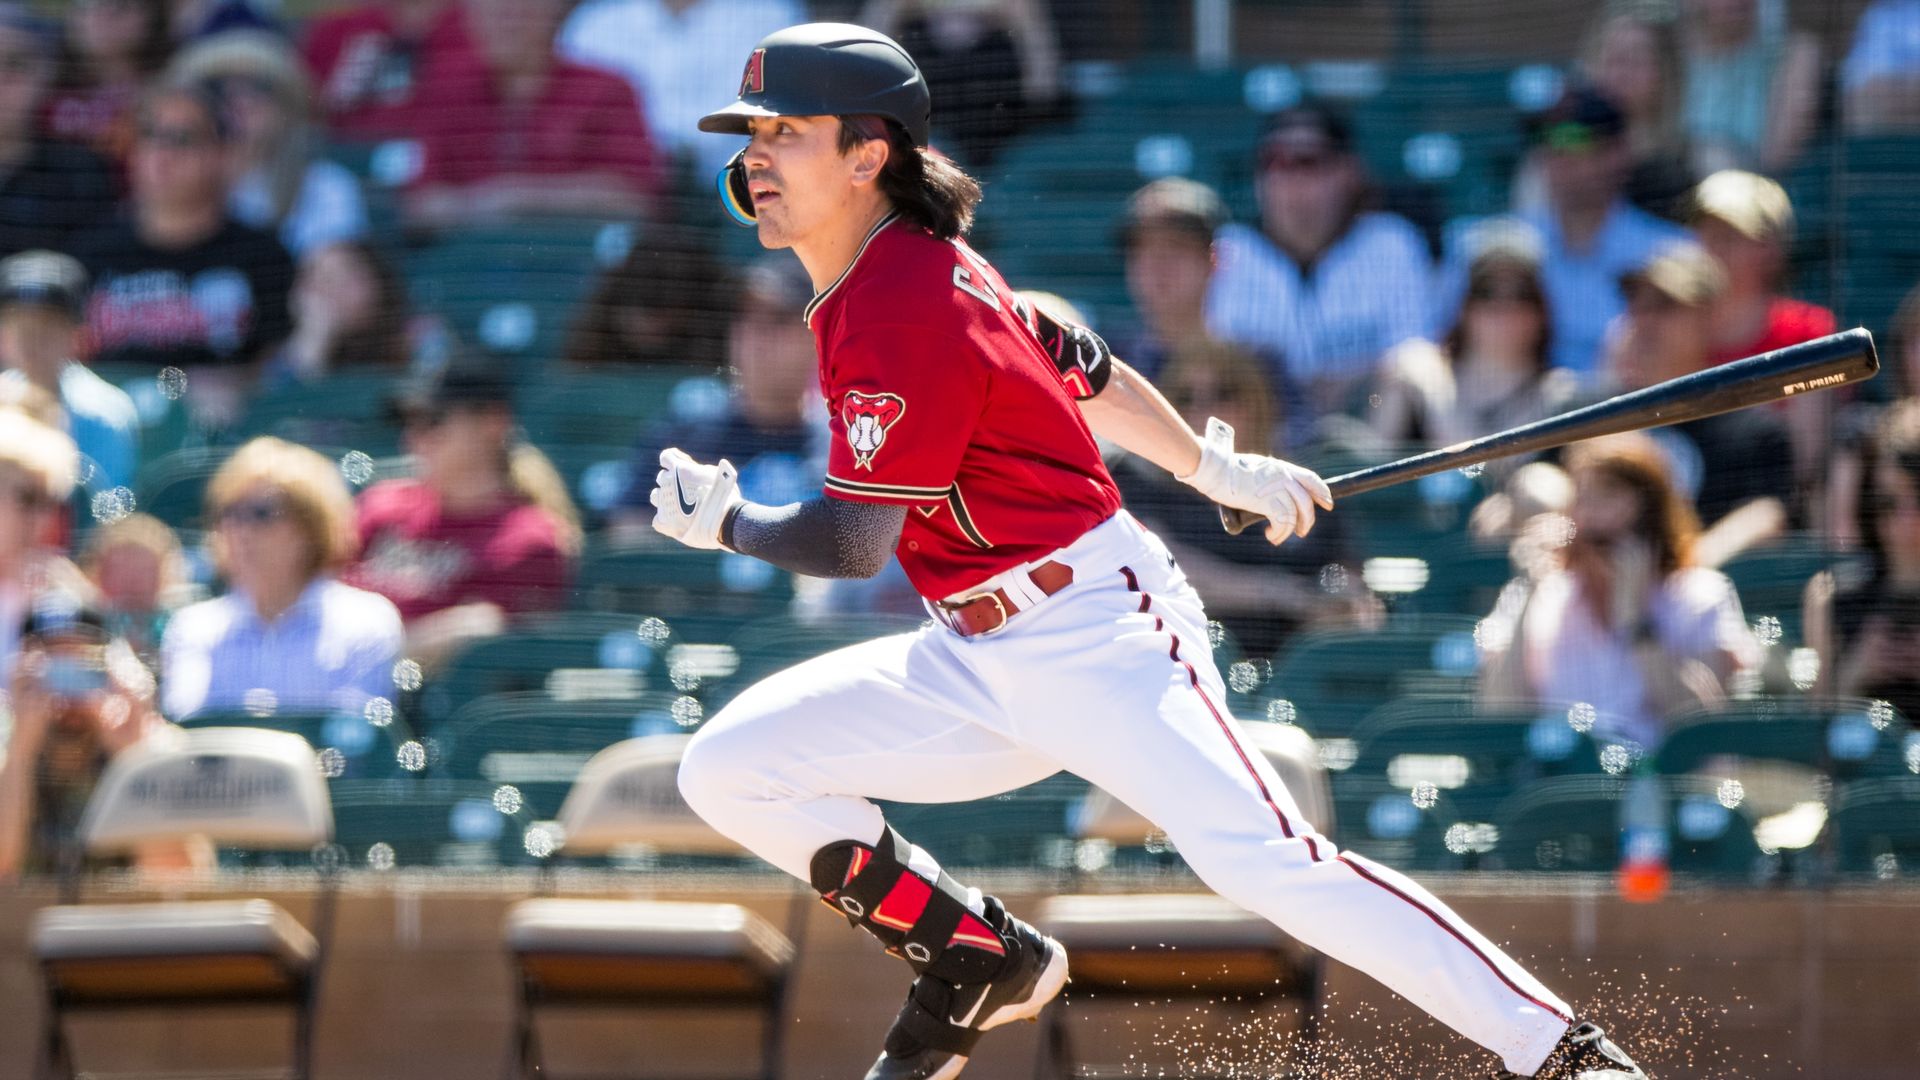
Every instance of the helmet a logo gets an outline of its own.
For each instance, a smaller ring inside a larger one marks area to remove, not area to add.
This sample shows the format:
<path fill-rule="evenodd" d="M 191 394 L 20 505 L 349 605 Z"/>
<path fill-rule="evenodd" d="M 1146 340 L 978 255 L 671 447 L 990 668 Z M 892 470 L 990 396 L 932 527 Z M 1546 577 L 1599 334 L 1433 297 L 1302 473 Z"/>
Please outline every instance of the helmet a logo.
<path fill-rule="evenodd" d="M 889 430 L 904 414 L 906 407 L 904 400 L 896 394 L 870 394 L 850 390 L 844 397 L 840 413 L 846 429 L 846 439 L 854 453 L 856 467 L 871 471 L 873 458 L 884 444 Z"/>
<path fill-rule="evenodd" d="M 739 92 L 742 95 L 763 93 L 765 88 L 764 65 L 766 49 L 754 49 L 746 65 Z"/>

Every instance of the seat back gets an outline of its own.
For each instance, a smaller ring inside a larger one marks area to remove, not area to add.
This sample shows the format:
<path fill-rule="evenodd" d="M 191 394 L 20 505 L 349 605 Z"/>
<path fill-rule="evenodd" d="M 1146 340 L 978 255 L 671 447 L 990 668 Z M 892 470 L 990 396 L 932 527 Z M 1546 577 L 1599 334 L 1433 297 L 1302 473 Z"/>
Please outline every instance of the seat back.
<path fill-rule="evenodd" d="M 117 755 L 106 768 L 85 811 L 79 832 L 86 849 L 95 856 L 124 854 L 144 843 L 202 835 L 221 845 L 268 850 L 305 850 L 328 841 L 334 825 L 327 790 L 311 746 L 299 736 L 284 732 L 242 728 L 209 728 L 185 731 L 172 730 L 146 739 Z"/>
<path fill-rule="evenodd" d="M 1259 751 L 1273 768 L 1307 820 L 1324 833 L 1333 829 L 1333 810 L 1325 770 L 1318 762 L 1312 737 L 1295 725 L 1255 721 L 1236 721 L 1243 743 Z M 1070 816 L 1070 830 L 1075 839 L 1104 839 L 1118 845 L 1140 845 L 1158 830 L 1158 826 L 1109 793 L 1092 787 Z"/>
<path fill-rule="evenodd" d="M 596 754 L 584 767 L 560 810 L 564 854 L 596 856 L 623 846 L 643 844 L 658 850 L 683 854 L 738 855 L 743 849 L 700 819 L 679 793 L 677 777 L 680 762 L 691 735 L 659 734 L 622 741 Z"/>

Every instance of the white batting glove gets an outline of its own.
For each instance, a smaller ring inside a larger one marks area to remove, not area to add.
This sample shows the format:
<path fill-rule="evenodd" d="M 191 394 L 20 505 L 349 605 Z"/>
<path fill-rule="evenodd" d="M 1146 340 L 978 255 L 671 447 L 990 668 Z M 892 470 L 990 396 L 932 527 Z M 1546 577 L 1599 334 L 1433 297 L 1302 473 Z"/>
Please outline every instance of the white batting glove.
<path fill-rule="evenodd" d="M 1290 535 L 1305 537 L 1315 523 L 1316 506 L 1331 510 L 1333 504 L 1330 490 L 1322 478 L 1309 469 L 1266 455 L 1234 452 L 1232 427 L 1217 418 L 1209 418 L 1199 465 L 1192 475 L 1177 477 L 1217 503 L 1263 516 L 1269 523 L 1264 533 L 1271 544 L 1279 544 Z"/>
<path fill-rule="evenodd" d="M 655 509 L 652 525 L 656 531 L 694 548 L 717 549 L 723 547 L 720 537 L 721 525 L 730 509 L 746 501 L 737 493 L 737 475 L 734 466 L 724 459 L 713 465 L 699 463 L 677 448 L 668 448 L 659 455 L 660 467 L 650 499 Z"/>

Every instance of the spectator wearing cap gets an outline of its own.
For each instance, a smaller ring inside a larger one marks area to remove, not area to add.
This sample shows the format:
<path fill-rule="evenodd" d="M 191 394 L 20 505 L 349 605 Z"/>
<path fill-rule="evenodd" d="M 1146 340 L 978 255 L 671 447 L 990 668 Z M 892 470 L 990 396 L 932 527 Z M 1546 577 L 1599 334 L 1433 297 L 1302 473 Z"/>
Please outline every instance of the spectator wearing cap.
<path fill-rule="evenodd" d="M 62 555 L 54 539 L 60 532 L 61 512 L 74 488 L 78 458 L 73 442 L 65 433 L 16 407 L 0 407 L 0 686 L 11 674 L 19 645 L 20 627 L 42 597 L 53 594 L 81 597 L 87 593 L 83 577 Z"/>
<path fill-rule="evenodd" d="M 1738 166 L 1776 174 L 1794 163 L 1817 126 L 1824 58 L 1818 38 L 1791 26 L 1786 0 L 1684 0 L 1686 84 L 1684 114 L 1687 132 L 1703 170 Z"/>
<path fill-rule="evenodd" d="M 1685 199 L 1698 178 L 1682 120 L 1685 80 L 1678 7 L 1667 0 L 1615 0 L 1603 6 L 1588 30 L 1579 58 L 1579 72 L 1601 94 L 1616 104 L 1624 118 L 1629 164 L 1622 192 L 1631 204 L 1668 220 L 1682 220 L 1686 211 Z M 1516 182 L 1515 206 L 1532 206 L 1544 197 L 1537 163 L 1531 161 Z"/>
<path fill-rule="evenodd" d="M 422 88 L 440 70 L 470 70 L 480 62 L 467 29 L 461 0 L 386 0 L 318 14 L 307 23 L 301 50 L 318 90 L 316 101 L 330 131 L 338 138 L 363 141 L 411 136 L 423 128 L 420 106 Z"/>
<path fill-rule="evenodd" d="M 1911 132 L 1920 128 L 1920 0 L 1873 0 L 1860 15 L 1852 44 L 1838 71 L 1843 119 L 1847 130 L 1864 134 Z"/>
<path fill-rule="evenodd" d="M 408 655 L 431 668 L 467 640 L 500 632 L 512 618 L 563 607 L 580 539 L 579 517 L 562 480 L 547 458 L 518 435 L 511 403 L 511 387 L 494 368 L 458 359 L 434 374 L 417 379 L 395 396 L 392 406 L 403 428 L 403 443 L 417 465 L 417 479 L 391 480 L 369 487 L 359 498 L 360 559 L 347 579 L 391 598 L 408 622 Z"/>
<path fill-rule="evenodd" d="M 232 220 L 227 208 L 226 154 L 229 131 L 218 99 L 201 83 L 170 83 L 153 90 L 141 105 L 139 138 L 133 154 L 130 214 L 122 221 L 78 239 L 74 252 L 94 275 L 87 320 L 97 362 L 183 370 L 189 377 L 187 403 L 207 426 L 224 427 L 235 419 L 257 363 L 268 357 L 289 332 L 288 295 L 294 276 L 293 260 L 275 237 Z"/>
<path fill-rule="evenodd" d="M 1657 429 L 1652 433 L 1671 459 L 1675 483 L 1697 508 L 1700 519 L 1711 528 L 1725 522 L 1741 540 L 1734 548 L 1754 543 L 1782 527 L 1792 490 L 1790 441 L 1784 424 L 1768 410 L 1746 409 Z M 1618 391 L 1632 391 L 1705 369 L 1711 365 L 1713 310 L 1726 291 L 1726 275 L 1718 263 L 1696 243 L 1684 242 L 1668 248 L 1620 280 L 1628 306 L 1613 340 L 1608 370 Z M 1706 550 L 1720 554 L 1728 539 L 1710 541 Z M 1703 560 L 1709 565 L 1719 565 L 1719 558 Z"/>
<path fill-rule="evenodd" d="M 65 872 L 80 866 L 79 829 L 84 809 L 109 761 L 126 749 L 169 728 L 153 704 L 155 680 L 125 641 L 107 632 L 97 612 L 69 605 L 36 608 L 21 628 L 24 651 L 9 681 L 11 735 L 0 755 L 0 883 L 27 876 Z M 143 871 L 211 866 L 211 851 L 203 844 L 176 842 L 143 846 L 129 861 Z"/>
<path fill-rule="evenodd" d="M 205 497 L 216 563 L 229 588 L 227 594 L 182 608 L 168 621 L 161 643 L 162 708 L 167 716 L 179 720 L 200 713 L 258 709 L 363 711 L 371 698 L 393 699 L 392 668 L 401 657 L 402 629 L 399 614 L 387 599 L 335 579 L 357 549 L 351 495 L 333 462 L 314 451 L 269 436 L 243 444 L 212 476 Z"/>
<path fill-rule="evenodd" d="M 813 292 L 803 266 L 787 252 L 762 256 L 739 277 L 737 310 L 729 324 L 727 390 L 724 397 L 679 393 L 673 413 L 663 424 L 642 434 L 632 449 L 629 485 L 618 501 L 613 523 L 619 532 L 652 537 L 650 496 L 661 450 L 676 446 L 705 460 L 724 457 L 736 464 L 744 497 L 774 506 L 799 501 L 818 489 L 824 478 L 824 464 L 815 451 L 824 420 L 813 337 L 801 316 Z"/>
<path fill-rule="evenodd" d="M 1471 243 L 1475 252 L 1468 264 L 1466 297 L 1452 328 L 1437 343 L 1418 338 L 1395 348 L 1382 366 L 1378 400 L 1368 416 L 1373 435 L 1391 445 L 1445 446 L 1554 415 L 1565 408 L 1578 389 L 1570 372 L 1551 366 L 1552 322 L 1541 272 L 1541 246 L 1537 233 L 1515 219 L 1494 219 L 1482 224 Z M 1489 468 L 1502 477 L 1524 462 L 1524 458 L 1492 463 Z"/>
<path fill-rule="evenodd" d="M 183 50 L 168 68 L 168 78 L 207 84 L 215 89 L 232 133 L 227 164 L 230 214 L 252 228 L 274 233 L 297 259 L 328 244 L 359 238 L 368 228 L 367 207 L 358 181 L 347 167 L 321 157 L 312 118 L 311 86 L 297 54 L 281 36 L 259 30 L 234 30 L 209 37 Z"/>
<path fill-rule="evenodd" d="M 111 220 L 118 196 L 118 186 L 110 165 L 101 156 L 82 146 L 49 137 L 42 127 L 42 116 L 57 73 L 57 28 L 16 3 L 0 3 L 0 256 L 37 248 L 64 248 L 76 234 Z"/>
<path fill-rule="evenodd" d="M 1311 104 L 1284 109 L 1272 118 L 1259 149 L 1257 192 L 1263 228 L 1227 225 L 1216 240 L 1217 266 L 1207 300 L 1208 324 L 1220 338 L 1280 360 L 1272 381 L 1298 388 L 1303 403 L 1287 423 L 1311 428 L 1320 416 L 1348 410 L 1355 390 L 1368 382 L 1385 351 L 1422 331 L 1430 304 L 1430 262 L 1424 240 L 1412 223 L 1392 214 L 1367 210 L 1368 180 L 1353 148 L 1348 123 L 1323 106 Z"/>
<path fill-rule="evenodd" d="M 89 488 L 100 491 L 131 484 L 138 464 L 139 418 L 133 402 L 126 393 L 96 374 L 81 361 L 88 277 L 76 259 L 50 251 L 27 251 L 0 260 L 0 366 L 6 370 L 0 381 L 25 381 L 49 393 L 64 412 L 65 426 L 90 467 L 83 478 Z"/>
<path fill-rule="evenodd" d="M 1599 374 L 1602 343 L 1608 324 L 1624 309 L 1619 277 L 1643 265 L 1659 248 L 1685 238 L 1685 231 L 1634 206 L 1622 194 L 1630 159 L 1623 115 L 1612 103 L 1591 89 L 1575 85 L 1531 123 L 1532 137 L 1545 179 L 1545 204 L 1519 213 L 1542 236 L 1541 274 L 1553 320 L 1552 362 L 1590 384 Z M 1455 297 L 1461 294 L 1457 285 L 1448 292 Z"/>
<path fill-rule="evenodd" d="M 638 217 L 647 209 L 659 183 L 660 158 L 633 90 L 617 75 L 556 57 L 553 38 L 568 5 L 564 0 L 465 0 L 466 19 L 482 62 L 464 68 L 439 70 L 420 90 L 421 171 L 403 204 L 411 223 L 430 229 L 561 214 L 626 219 Z"/>
<path fill-rule="evenodd" d="M 703 186 L 738 150 L 726 140 L 706 138 L 698 132 L 697 121 L 711 109 L 713 100 L 725 100 L 737 91 L 739 59 L 750 54 L 763 36 L 806 20 L 806 6 L 796 0 L 590 0 L 577 6 L 562 25 L 556 48 L 567 60 L 612 71 L 627 80 L 646 114 L 647 127 L 671 153 L 693 162 Z"/>

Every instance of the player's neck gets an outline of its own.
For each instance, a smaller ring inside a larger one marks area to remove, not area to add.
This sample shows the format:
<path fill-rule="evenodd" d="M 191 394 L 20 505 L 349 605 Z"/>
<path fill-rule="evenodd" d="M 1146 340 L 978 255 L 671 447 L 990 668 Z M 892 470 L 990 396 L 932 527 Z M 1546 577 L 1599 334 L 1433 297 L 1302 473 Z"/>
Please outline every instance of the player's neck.
<path fill-rule="evenodd" d="M 883 197 L 876 197 L 847 213 L 836 227 L 819 231 L 820 235 L 794 245 L 794 250 L 808 273 L 816 293 L 825 290 L 843 275 L 857 256 L 864 242 L 878 224 L 892 212 L 892 205 Z"/>

